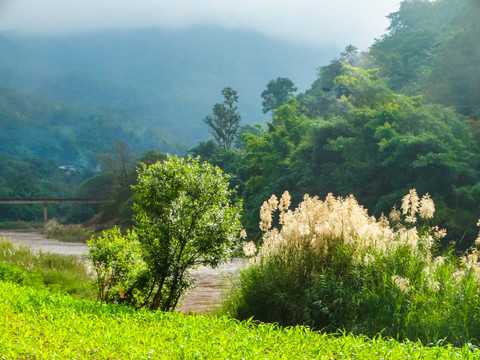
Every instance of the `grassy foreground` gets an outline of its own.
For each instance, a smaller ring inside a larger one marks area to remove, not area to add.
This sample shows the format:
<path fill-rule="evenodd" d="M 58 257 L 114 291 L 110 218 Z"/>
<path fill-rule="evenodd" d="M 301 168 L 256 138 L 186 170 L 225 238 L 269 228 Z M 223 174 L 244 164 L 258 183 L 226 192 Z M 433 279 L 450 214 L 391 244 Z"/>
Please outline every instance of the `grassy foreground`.
<path fill-rule="evenodd" d="M 377 337 L 372 340 L 359 336 L 319 334 L 301 327 L 281 328 L 275 325 L 257 324 L 248 321 L 240 322 L 225 317 L 219 318 L 171 313 L 141 311 L 137 312 L 125 307 L 97 303 L 51 292 L 47 289 L 24 286 L 0 281 L 0 356 L 4 359 L 148 359 L 317 359 L 406 359 L 472 359 L 480 357 L 480 352 L 474 346 L 466 345 L 462 349 L 440 346 L 424 347 L 417 343 L 406 342 L 402 343 Z"/>

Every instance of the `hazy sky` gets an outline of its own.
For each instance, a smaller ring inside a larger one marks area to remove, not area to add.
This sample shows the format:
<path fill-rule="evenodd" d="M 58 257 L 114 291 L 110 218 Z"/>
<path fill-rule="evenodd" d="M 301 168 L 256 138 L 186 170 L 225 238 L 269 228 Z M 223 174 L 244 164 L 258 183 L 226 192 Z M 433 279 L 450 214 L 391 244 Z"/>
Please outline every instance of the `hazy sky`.
<path fill-rule="evenodd" d="M 107 29 L 124 28 L 133 29 L 153 26 L 176 27 L 184 27 L 194 25 L 218 25 L 226 28 L 255 30 L 267 35 L 291 41 L 315 45 L 331 44 L 343 47 L 351 43 L 363 50 L 373 43 L 373 39 L 381 36 L 388 25 L 386 15 L 397 10 L 400 0 L 235 0 L 0 0 L 0 31 L 11 31 L 33 33 L 60 33 Z"/>

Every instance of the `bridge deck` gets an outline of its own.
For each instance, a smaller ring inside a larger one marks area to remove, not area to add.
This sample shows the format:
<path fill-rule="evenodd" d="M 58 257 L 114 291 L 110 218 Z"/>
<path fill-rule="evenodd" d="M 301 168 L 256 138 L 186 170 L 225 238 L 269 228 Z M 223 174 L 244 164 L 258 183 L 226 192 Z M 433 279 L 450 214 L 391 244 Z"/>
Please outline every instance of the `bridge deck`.
<path fill-rule="evenodd" d="M 46 223 L 48 218 L 47 211 L 47 205 L 50 204 L 98 204 L 102 202 L 102 200 L 90 199 L 83 199 L 65 198 L 61 199 L 47 198 L 29 199 L 23 198 L 25 199 L 0 199 L 0 204 L 43 204 L 44 208 L 44 220 Z"/>

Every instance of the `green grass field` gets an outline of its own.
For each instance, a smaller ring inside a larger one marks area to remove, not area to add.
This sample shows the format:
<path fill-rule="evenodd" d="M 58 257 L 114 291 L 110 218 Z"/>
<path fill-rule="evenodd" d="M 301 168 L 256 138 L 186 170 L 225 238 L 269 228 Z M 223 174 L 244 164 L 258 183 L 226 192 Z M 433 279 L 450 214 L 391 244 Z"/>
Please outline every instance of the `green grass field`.
<path fill-rule="evenodd" d="M 136 312 L 129 308 L 98 303 L 52 292 L 48 289 L 24 286 L 0 281 L 0 355 L 2 359 L 206 359 L 470 359 L 480 358 L 480 351 L 468 344 L 461 348 L 434 345 L 425 347 L 418 343 L 408 342 L 401 343 L 378 336 L 374 340 L 348 335 L 325 335 L 300 327 L 283 328 L 269 324 L 236 321 L 225 317 L 215 317 L 144 311 Z"/>

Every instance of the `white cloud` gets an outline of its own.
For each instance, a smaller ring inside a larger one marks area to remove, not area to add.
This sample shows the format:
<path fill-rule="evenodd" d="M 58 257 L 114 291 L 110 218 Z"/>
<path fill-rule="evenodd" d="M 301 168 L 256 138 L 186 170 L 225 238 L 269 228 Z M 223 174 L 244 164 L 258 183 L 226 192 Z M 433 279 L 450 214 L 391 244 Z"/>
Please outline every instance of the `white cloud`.
<path fill-rule="evenodd" d="M 363 48 L 371 44 L 374 38 L 381 36 L 388 25 L 386 15 L 398 9 L 399 0 L 347 0 L 341 1 L 305 0 L 82 0 L 0 0 L 0 31 L 12 31 L 32 33 L 58 33 L 117 28 L 135 28 L 155 26 L 176 27 L 184 27 L 192 25 L 218 25 L 229 28 L 239 28 L 256 30 L 264 34 L 292 41 L 316 45 L 333 44 L 342 47 L 350 43 Z"/>

